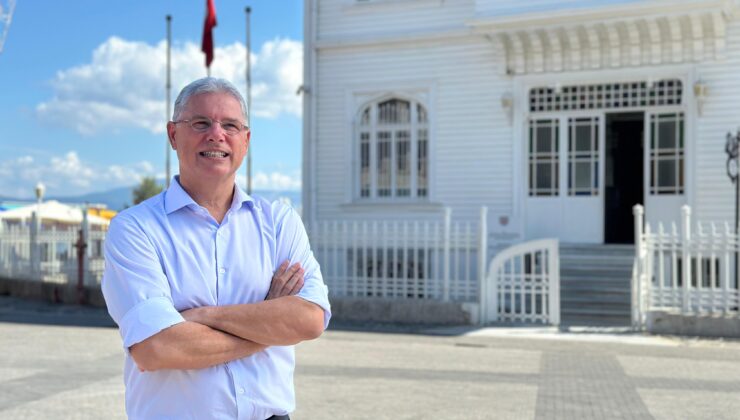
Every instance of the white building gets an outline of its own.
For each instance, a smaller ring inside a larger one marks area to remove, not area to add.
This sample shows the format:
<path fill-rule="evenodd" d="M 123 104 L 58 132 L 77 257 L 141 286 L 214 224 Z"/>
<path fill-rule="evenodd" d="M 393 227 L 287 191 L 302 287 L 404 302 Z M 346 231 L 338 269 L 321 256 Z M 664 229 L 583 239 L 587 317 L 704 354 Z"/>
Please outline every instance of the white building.
<path fill-rule="evenodd" d="M 580 244 L 634 243 L 633 205 L 643 203 L 648 222 L 679 222 L 681 206 L 688 203 L 699 220 L 734 220 L 734 188 L 726 173 L 725 136 L 740 126 L 740 0 L 305 0 L 304 215 L 309 222 L 339 219 L 372 219 L 387 217 L 423 220 L 449 206 L 459 218 L 476 220 L 481 206 L 489 208 L 488 227 L 491 239 L 513 242 L 549 237 Z"/>

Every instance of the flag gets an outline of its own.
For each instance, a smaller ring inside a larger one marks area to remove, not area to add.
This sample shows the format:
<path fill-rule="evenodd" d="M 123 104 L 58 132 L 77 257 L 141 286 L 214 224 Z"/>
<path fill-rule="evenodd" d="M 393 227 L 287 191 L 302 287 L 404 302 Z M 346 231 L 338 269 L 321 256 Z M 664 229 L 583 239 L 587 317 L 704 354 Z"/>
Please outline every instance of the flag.
<path fill-rule="evenodd" d="M 214 0 L 207 0 L 207 12 L 204 24 L 202 43 L 202 50 L 205 55 L 205 63 L 207 68 L 209 68 L 213 60 L 214 55 L 213 50 L 213 38 L 212 29 L 217 25 L 215 5 L 214 4 Z"/>

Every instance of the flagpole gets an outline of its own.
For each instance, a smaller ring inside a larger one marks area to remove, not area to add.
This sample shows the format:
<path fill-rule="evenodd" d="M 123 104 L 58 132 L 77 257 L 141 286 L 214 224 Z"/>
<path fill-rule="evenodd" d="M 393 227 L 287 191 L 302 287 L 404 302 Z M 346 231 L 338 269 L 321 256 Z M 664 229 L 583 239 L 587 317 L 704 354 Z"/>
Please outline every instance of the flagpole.
<path fill-rule="evenodd" d="M 169 121 L 171 117 L 170 112 L 171 90 L 171 22 L 172 18 L 170 14 L 166 15 L 167 29 L 167 47 L 166 80 L 166 121 Z M 170 169 L 170 145 L 168 135 L 167 135 L 165 148 L 166 164 L 166 176 L 165 183 L 167 189 L 169 187 L 171 174 Z"/>
<path fill-rule="evenodd" d="M 246 72 L 247 106 L 247 125 L 251 131 L 252 128 L 251 123 L 251 116 L 252 112 L 251 103 L 251 67 L 250 58 L 251 50 L 250 27 L 250 20 L 251 8 L 247 6 L 245 10 L 246 14 Z M 252 147 L 250 147 L 247 154 L 247 193 L 251 195 L 252 191 Z"/>

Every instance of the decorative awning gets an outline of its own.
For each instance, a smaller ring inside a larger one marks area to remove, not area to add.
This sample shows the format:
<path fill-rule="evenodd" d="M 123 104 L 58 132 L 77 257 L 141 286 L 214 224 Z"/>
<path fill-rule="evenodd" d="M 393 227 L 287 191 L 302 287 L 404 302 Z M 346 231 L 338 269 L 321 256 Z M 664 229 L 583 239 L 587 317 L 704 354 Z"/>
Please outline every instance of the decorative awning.
<path fill-rule="evenodd" d="M 722 58 L 726 46 L 727 24 L 737 13 L 737 4 L 729 0 L 706 0 L 689 2 L 653 2 L 646 4 L 611 7 L 598 7 L 584 10 L 535 15 L 531 14 L 491 18 L 480 18 L 469 23 L 477 32 L 484 33 L 494 43 L 505 58 L 501 71 L 511 75 L 553 72 L 604 69 L 693 62 Z"/>

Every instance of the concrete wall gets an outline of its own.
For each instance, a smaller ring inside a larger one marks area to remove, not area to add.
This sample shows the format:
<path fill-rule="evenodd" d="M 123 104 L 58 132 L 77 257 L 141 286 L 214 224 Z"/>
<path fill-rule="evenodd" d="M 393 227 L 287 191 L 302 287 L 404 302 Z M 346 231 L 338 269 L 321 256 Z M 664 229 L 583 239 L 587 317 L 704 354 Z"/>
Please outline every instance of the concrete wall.
<path fill-rule="evenodd" d="M 43 300 L 56 303 L 73 304 L 77 304 L 81 303 L 96 307 L 106 307 L 100 287 L 85 287 L 80 293 L 74 284 L 68 285 L 64 284 L 48 283 L 36 281 L 4 278 L 0 278 L 0 295 L 8 295 L 22 298 Z"/>
<path fill-rule="evenodd" d="M 740 338 L 740 315 L 736 314 L 732 315 L 696 315 L 690 316 L 662 311 L 654 311 L 647 314 L 647 331 L 654 334 L 682 335 L 689 336 Z"/>
<path fill-rule="evenodd" d="M 461 303 L 414 300 L 331 298 L 332 312 L 332 319 L 346 321 L 358 321 L 389 322 L 400 324 L 467 325 L 476 322 L 474 311 L 468 310 L 467 306 Z"/>

